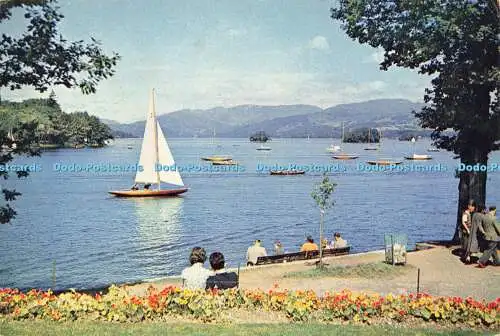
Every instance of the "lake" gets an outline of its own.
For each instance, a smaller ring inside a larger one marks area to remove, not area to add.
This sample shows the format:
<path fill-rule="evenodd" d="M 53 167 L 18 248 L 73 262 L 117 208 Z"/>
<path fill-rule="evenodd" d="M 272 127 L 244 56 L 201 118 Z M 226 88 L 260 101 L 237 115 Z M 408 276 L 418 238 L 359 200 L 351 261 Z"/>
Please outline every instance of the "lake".
<path fill-rule="evenodd" d="M 127 188 L 133 184 L 134 172 L 80 172 L 58 171 L 61 165 L 116 164 L 133 166 L 137 163 L 142 139 L 119 139 L 111 146 L 100 149 L 64 149 L 44 152 L 40 158 L 18 159 L 16 163 L 39 164 L 42 170 L 31 174 L 26 180 L 9 179 L 5 185 L 12 186 L 24 194 L 14 203 L 19 216 L 9 225 L 0 225 L 0 287 L 29 287 L 46 288 L 51 286 L 53 261 L 56 266 L 56 288 L 95 288 L 111 283 L 119 283 L 177 275 L 187 265 L 190 248 L 202 245 L 208 252 L 222 251 L 230 268 L 245 263 L 246 250 L 253 240 L 260 239 L 271 254 L 274 240 L 280 239 L 287 252 L 297 251 L 307 235 L 312 234 L 318 240 L 319 212 L 310 195 L 314 184 L 322 179 L 321 170 L 331 170 L 328 174 L 337 185 L 333 197 L 336 205 L 326 213 L 325 228 L 329 239 L 339 230 L 352 247 L 352 253 L 383 248 L 384 233 L 406 233 L 411 249 L 417 241 L 451 238 L 455 224 L 458 179 L 453 176 L 458 163 L 449 152 L 430 153 L 434 160 L 414 163 L 428 166 L 440 164 L 448 171 L 413 171 L 369 172 L 360 170 L 357 164 L 376 158 L 401 158 L 411 152 L 426 154 L 431 141 L 424 139 L 416 142 L 414 150 L 411 143 L 385 139 L 381 151 L 364 151 L 364 144 L 344 144 L 344 151 L 359 154 L 360 158 L 353 161 L 335 161 L 325 150 L 331 143 L 331 139 L 275 139 L 267 144 L 272 151 L 256 151 L 259 145 L 244 139 L 182 139 L 170 139 L 169 143 L 179 168 L 191 168 L 180 173 L 190 190 L 181 197 L 157 199 L 114 198 L 106 191 Z M 240 171 L 224 172 L 199 172 L 210 165 L 199 158 L 215 154 L 231 156 L 242 165 Z M 290 164 L 311 167 L 317 171 L 300 176 L 270 176 L 268 172 L 257 170 L 274 164 L 286 166 Z M 488 174 L 487 203 L 500 205 L 500 171 Z M 500 152 L 490 155 L 490 162 L 500 163 Z"/>

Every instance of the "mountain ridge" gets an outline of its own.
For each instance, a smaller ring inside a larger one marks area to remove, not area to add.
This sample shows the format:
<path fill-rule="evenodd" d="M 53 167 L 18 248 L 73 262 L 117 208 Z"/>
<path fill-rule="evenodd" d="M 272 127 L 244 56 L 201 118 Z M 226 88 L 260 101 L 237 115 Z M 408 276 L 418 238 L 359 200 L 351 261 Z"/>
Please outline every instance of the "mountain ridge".
<path fill-rule="evenodd" d="M 404 99 L 374 99 L 368 101 L 337 105 L 323 109 L 314 105 L 302 104 L 280 105 L 259 105 L 245 104 L 227 108 L 221 107 L 216 107 L 208 109 L 184 109 L 158 115 L 158 120 L 165 133 L 170 137 L 213 137 L 215 132 L 215 137 L 247 137 L 258 131 L 264 131 L 272 137 L 339 137 L 341 132 L 341 123 L 344 122 L 346 130 L 363 127 L 376 127 L 391 131 L 387 135 L 402 130 L 426 131 L 419 127 L 416 119 L 412 113 L 421 109 L 423 104 Z M 102 119 L 105 123 L 109 125 L 112 130 L 137 137 L 143 136 L 145 120 L 124 124 L 112 120 Z"/>

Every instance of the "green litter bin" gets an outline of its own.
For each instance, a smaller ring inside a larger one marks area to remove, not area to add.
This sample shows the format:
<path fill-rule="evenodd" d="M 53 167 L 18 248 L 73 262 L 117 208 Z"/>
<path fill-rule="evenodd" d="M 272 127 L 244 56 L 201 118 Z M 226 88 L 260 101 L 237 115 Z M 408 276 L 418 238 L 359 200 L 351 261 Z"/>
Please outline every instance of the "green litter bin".
<path fill-rule="evenodd" d="M 385 248 L 385 258 L 386 262 L 393 265 L 400 264 L 404 265 L 407 261 L 407 236 L 404 234 L 387 234 L 384 236 Z"/>

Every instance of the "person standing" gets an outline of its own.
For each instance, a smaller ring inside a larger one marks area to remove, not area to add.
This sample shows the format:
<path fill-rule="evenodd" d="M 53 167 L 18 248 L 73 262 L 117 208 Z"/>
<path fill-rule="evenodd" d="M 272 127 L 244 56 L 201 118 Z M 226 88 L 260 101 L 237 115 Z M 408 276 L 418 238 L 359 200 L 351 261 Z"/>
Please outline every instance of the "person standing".
<path fill-rule="evenodd" d="M 258 257 L 265 256 L 267 256 L 267 252 L 265 248 L 261 246 L 261 241 L 259 240 L 255 240 L 254 245 L 249 247 L 247 250 L 247 266 L 251 266 L 256 265 Z"/>
<path fill-rule="evenodd" d="M 485 268 L 489 260 L 493 255 L 494 263 L 496 266 L 500 265 L 500 259 L 497 250 L 499 246 L 500 236 L 500 226 L 496 220 L 496 207 L 492 205 L 489 209 L 489 213 L 485 215 L 483 220 L 481 224 L 478 229 L 482 233 L 484 238 L 486 241 L 486 249 L 483 254 L 478 261 L 478 268 Z"/>
<path fill-rule="evenodd" d="M 476 205 L 474 201 L 470 200 L 462 216 L 462 223 L 460 232 L 461 234 L 461 241 L 462 251 L 466 251 L 468 239 L 470 235 L 470 230 L 472 223 L 472 214 L 475 210 Z"/>
<path fill-rule="evenodd" d="M 465 243 L 465 248 L 463 251 L 462 258 L 461 258 L 464 263 L 469 263 L 471 254 L 480 252 L 479 239 L 478 235 L 479 233 L 479 227 L 484 219 L 485 213 L 485 205 L 479 204 L 476 209 L 476 211 L 472 214 L 471 221 L 471 225 L 469 229 L 469 233 L 467 241 Z"/>

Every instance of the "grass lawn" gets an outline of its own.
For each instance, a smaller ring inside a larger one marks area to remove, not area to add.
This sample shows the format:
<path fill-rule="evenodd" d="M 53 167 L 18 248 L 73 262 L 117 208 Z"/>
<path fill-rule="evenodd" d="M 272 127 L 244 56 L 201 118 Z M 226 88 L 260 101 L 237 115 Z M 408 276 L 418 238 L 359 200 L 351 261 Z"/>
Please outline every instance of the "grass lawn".
<path fill-rule="evenodd" d="M 398 328 L 391 326 L 355 326 L 312 324 L 245 324 L 223 325 L 212 325 L 188 323 L 175 324 L 159 323 L 148 323 L 126 324 L 82 321 L 67 323 L 60 323 L 48 321 L 0 321 L 0 336 L 13 335 L 52 335 L 56 336 L 61 335 L 158 335 L 194 335 L 221 336 L 244 335 L 252 336 L 261 335 L 271 336 L 290 335 L 316 335 L 320 336 L 331 335 L 382 335 L 387 336 L 426 335 L 485 335 L 485 332 L 463 331 L 441 331 L 430 329 Z"/>
<path fill-rule="evenodd" d="M 285 273 L 284 277 L 303 278 L 327 277 L 350 278 L 366 278 L 370 279 L 377 278 L 392 278 L 406 273 L 415 268 L 410 265 L 399 266 L 401 265 L 393 266 L 383 262 L 377 262 L 373 263 L 368 263 L 355 265 L 335 266 L 327 267 L 323 269 L 315 268 L 305 271 Z"/>

